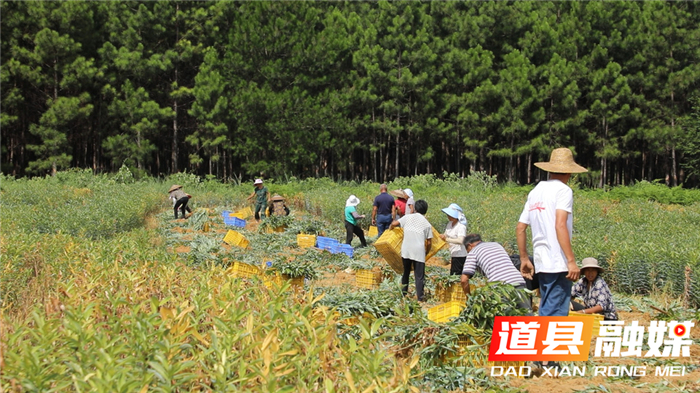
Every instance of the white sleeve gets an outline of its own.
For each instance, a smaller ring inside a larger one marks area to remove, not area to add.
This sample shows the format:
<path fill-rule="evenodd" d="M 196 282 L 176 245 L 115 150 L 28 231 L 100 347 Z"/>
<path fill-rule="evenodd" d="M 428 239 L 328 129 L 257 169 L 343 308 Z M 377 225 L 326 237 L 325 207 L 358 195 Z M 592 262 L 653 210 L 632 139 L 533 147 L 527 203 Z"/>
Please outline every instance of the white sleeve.
<path fill-rule="evenodd" d="M 557 192 L 556 197 L 556 205 L 555 210 L 563 210 L 569 213 L 572 213 L 573 203 L 573 191 L 567 186 L 562 188 Z"/>

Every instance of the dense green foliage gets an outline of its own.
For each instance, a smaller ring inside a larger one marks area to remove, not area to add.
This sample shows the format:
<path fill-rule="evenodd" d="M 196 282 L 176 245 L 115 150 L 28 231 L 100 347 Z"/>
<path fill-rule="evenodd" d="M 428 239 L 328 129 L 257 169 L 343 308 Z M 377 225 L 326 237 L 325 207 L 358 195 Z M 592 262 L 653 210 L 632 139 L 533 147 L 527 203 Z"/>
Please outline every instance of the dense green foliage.
<path fill-rule="evenodd" d="M 0 248 L 3 259 L 0 286 L 4 366 L 0 381 L 3 390 L 73 390 L 103 392 L 162 391 L 378 391 L 443 391 L 447 388 L 481 390 L 507 388 L 503 379 L 486 378 L 482 367 L 472 367 L 486 355 L 491 315 L 519 312 L 501 300 L 511 295 L 503 288 L 477 288 L 459 319 L 443 326 L 428 321 L 420 303 L 400 295 L 397 275 L 390 274 L 377 290 L 358 290 L 346 285 L 327 286 L 323 278 L 349 268 L 369 268 L 371 258 L 358 263 L 346 256 L 296 247 L 296 232 L 270 233 L 239 229 L 251 242 L 251 249 L 228 247 L 220 241 L 225 233 L 220 211 L 240 209 L 251 187 L 232 186 L 186 174 L 173 175 L 167 182 L 135 180 L 126 169 L 115 175 L 92 176 L 89 171 L 58 172 L 55 177 L 29 179 L 0 178 L 2 230 Z M 605 275 L 615 291 L 645 293 L 662 291 L 677 298 L 684 293 L 683 269 L 691 267 L 691 302 L 700 304 L 700 246 L 695 229 L 700 225 L 700 205 L 692 191 L 681 190 L 684 205 L 670 205 L 648 200 L 654 189 L 662 196 L 666 186 L 645 184 L 643 200 L 622 189 L 613 201 L 597 192 L 575 190 L 575 250 L 577 257 L 598 256 L 609 270 Z M 512 249 L 515 223 L 529 187 L 497 186 L 491 178 L 479 174 L 463 179 L 453 175 L 442 181 L 430 175 L 398 179 L 390 188 L 409 186 L 429 204 L 428 219 L 441 231 L 447 220 L 438 208 L 457 201 L 465 210 L 471 230 Z M 378 189 L 378 183 L 335 183 L 325 178 L 267 184 L 271 191 L 287 197 L 295 225 L 301 221 L 336 239 L 343 237 L 342 215 L 344 199 L 352 192 L 361 199 L 360 212 L 367 212 Z M 309 281 L 305 290 L 291 291 L 288 284 L 268 290 L 258 278 L 243 280 L 231 278 L 226 270 L 234 260 L 257 265 L 267 261 L 304 270 Z M 166 191 L 171 183 L 181 184 L 193 197 L 194 214 L 187 222 L 174 220 Z M 434 277 L 437 267 L 428 270 L 428 288 L 445 279 Z M 356 258 L 377 256 L 374 249 L 356 249 Z M 458 347 L 458 337 L 468 337 L 474 345 Z M 187 253 L 176 249 L 187 245 Z M 205 222 L 213 229 L 203 231 Z"/>
<path fill-rule="evenodd" d="M 670 186 L 698 184 L 698 113 L 692 102 L 700 80 L 700 5 L 696 2 L 474 2 L 391 2 L 105 1 L 35 2 L 3 1 L 1 25 L 2 173 L 17 175 L 51 173 L 66 167 L 89 168 L 96 172 L 113 171 L 126 163 L 137 176 L 176 173 L 184 169 L 225 179 L 289 175 L 382 181 L 423 173 L 455 172 L 463 176 L 478 170 L 523 184 L 541 177 L 531 163 L 546 160 L 552 147 L 572 146 L 580 163 L 591 169 L 585 184 L 598 187 L 661 179 Z"/>

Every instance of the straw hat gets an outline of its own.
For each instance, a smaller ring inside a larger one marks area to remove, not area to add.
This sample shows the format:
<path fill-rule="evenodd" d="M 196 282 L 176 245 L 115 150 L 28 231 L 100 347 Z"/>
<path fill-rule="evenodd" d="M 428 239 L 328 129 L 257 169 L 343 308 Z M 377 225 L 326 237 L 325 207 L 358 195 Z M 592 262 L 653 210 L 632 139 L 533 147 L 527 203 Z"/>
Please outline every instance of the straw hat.
<path fill-rule="evenodd" d="M 184 187 L 181 185 L 172 185 L 169 190 L 168 193 L 170 193 L 178 189 Z"/>
<path fill-rule="evenodd" d="M 276 194 L 270 199 L 273 201 L 284 201 L 284 198 L 279 195 L 280 194 Z"/>
<path fill-rule="evenodd" d="M 392 196 L 394 196 L 398 198 L 408 199 L 408 195 L 401 189 L 396 189 L 398 190 L 393 190 L 389 192 Z"/>
<path fill-rule="evenodd" d="M 587 257 L 582 260 L 582 266 L 580 270 L 583 270 L 587 268 L 595 268 L 599 270 L 599 272 L 604 272 L 603 268 L 599 266 L 597 259 L 591 257 Z"/>
<path fill-rule="evenodd" d="M 552 151 L 549 162 L 538 162 L 534 164 L 537 167 L 548 172 L 559 173 L 582 173 L 587 172 L 587 169 L 575 163 L 571 150 L 567 148 L 557 148 Z"/>

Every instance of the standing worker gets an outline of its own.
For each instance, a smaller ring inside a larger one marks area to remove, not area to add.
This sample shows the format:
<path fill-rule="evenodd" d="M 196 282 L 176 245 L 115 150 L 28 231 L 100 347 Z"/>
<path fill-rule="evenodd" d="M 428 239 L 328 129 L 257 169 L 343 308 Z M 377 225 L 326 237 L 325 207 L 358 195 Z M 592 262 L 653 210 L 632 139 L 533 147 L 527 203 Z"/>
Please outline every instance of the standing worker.
<path fill-rule="evenodd" d="M 445 232 L 440 235 L 441 239 L 449 243 L 449 248 L 451 256 L 451 264 L 450 275 L 461 275 L 467 255 L 467 251 L 463 242 L 467 234 L 467 229 L 465 225 L 460 222 L 460 212 L 451 207 L 453 204 L 448 207 L 441 210 L 447 215 L 449 221 L 445 228 Z"/>
<path fill-rule="evenodd" d="M 390 194 L 396 197 L 394 209 L 395 209 L 395 216 L 394 220 L 398 219 L 406 214 L 406 204 L 408 197 L 405 192 L 401 189 L 390 191 Z"/>
<path fill-rule="evenodd" d="M 387 193 L 387 184 L 380 184 L 380 193 L 374 200 L 372 214 L 372 225 L 377 225 L 378 235 L 380 238 L 384 231 L 389 228 L 392 222 L 396 217 L 396 212 L 395 201 L 393 197 Z"/>
<path fill-rule="evenodd" d="M 181 209 L 183 219 L 186 219 L 186 211 L 191 213 L 191 209 L 188 206 L 188 202 L 191 197 L 191 195 L 185 193 L 182 189 L 183 185 L 172 185 L 169 191 L 169 199 L 173 202 L 174 212 L 174 218 L 178 220 L 178 209 Z"/>
<path fill-rule="evenodd" d="M 247 199 L 249 201 L 253 198 L 255 198 L 255 219 L 260 221 L 260 216 L 265 214 L 266 207 L 268 199 L 268 192 L 267 188 L 263 186 L 263 182 L 262 179 L 256 179 L 254 182 L 255 189 Z"/>
<path fill-rule="evenodd" d="M 516 234 L 521 263 L 521 272 L 524 277 L 531 279 L 534 272 L 538 272 L 541 298 L 539 312 L 539 316 L 567 316 L 570 305 L 572 282 L 579 279 L 580 271 L 576 263 L 571 244 L 572 231 L 573 191 L 567 184 L 573 173 L 588 172 L 585 168 L 575 163 L 571 150 L 567 148 L 557 148 L 552 151 L 549 162 L 538 162 L 534 166 L 549 172 L 549 180 L 540 182 L 529 194 L 516 228 Z M 532 237 L 534 265 L 529 260 L 526 243 L 526 231 L 528 226 L 532 226 Z"/>
<path fill-rule="evenodd" d="M 415 275 L 416 293 L 418 301 L 422 302 L 425 300 L 424 293 L 425 271 L 426 256 L 432 246 L 432 226 L 424 216 L 427 212 L 428 208 L 427 202 L 423 200 L 418 200 L 415 204 L 417 214 L 407 214 L 399 219 L 392 222 L 390 229 L 399 226 L 403 228 L 404 234 L 401 251 L 403 263 L 402 290 L 405 297 L 407 295 L 411 269 L 413 268 Z"/>
<path fill-rule="evenodd" d="M 405 212 L 405 215 L 407 215 L 415 213 L 416 211 L 414 203 L 414 194 L 412 190 L 408 188 L 403 190 L 407 197 Z"/>
<path fill-rule="evenodd" d="M 351 245 L 353 234 L 357 235 L 360 240 L 362 247 L 366 247 L 367 245 L 362 228 L 357 224 L 357 220 L 365 217 L 365 215 L 358 215 L 356 207 L 361 201 L 355 195 L 351 195 L 346 201 L 345 214 L 346 243 Z"/>

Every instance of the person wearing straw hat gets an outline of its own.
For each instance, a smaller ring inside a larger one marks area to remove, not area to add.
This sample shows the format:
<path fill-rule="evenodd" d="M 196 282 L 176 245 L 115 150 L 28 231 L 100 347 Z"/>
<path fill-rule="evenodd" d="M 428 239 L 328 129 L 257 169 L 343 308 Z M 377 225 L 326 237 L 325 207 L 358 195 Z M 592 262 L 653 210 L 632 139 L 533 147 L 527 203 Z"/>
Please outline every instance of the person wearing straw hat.
<path fill-rule="evenodd" d="M 601 276 L 604 271 L 595 258 L 590 257 L 582 259 L 581 274 L 582 278 L 572 287 L 571 294 L 571 298 L 582 298 L 583 304 L 573 301 L 571 303 L 572 310 L 581 312 L 587 314 L 602 314 L 605 320 L 618 320 L 618 316 L 613 301 L 611 292 L 606 282 Z"/>
<path fill-rule="evenodd" d="M 365 217 L 365 215 L 358 215 L 356 207 L 361 202 L 355 195 L 351 195 L 346 201 L 345 214 L 346 242 L 346 244 L 351 244 L 353 238 L 353 234 L 357 235 L 360 240 L 362 247 L 366 247 L 367 245 L 362 228 L 357 224 L 357 220 Z"/>
<path fill-rule="evenodd" d="M 268 192 L 267 188 L 263 186 L 263 180 L 258 178 L 254 182 L 255 189 L 247 199 L 248 200 L 255 198 L 255 219 L 260 221 L 260 215 L 265 213 L 266 208 L 268 200 Z"/>
<path fill-rule="evenodd" d="M 268 217 L 273 215 L 280 216 L 286 216 L 290 214 L 290 209 L 286 205 L 283 197 L 276 193 L 270 200 L 271 201 L 268 207 L 267 212 Z"/>
<path fill-rule="evenodd" d="M 405 215 L 406 204 L 408 196 L 402 189 L 399 189 L 390 191 L 390 194 L 397 198 L 395 201 L 395 219 L 399 218 Z"/>
<path fill-rule="evenodd" d="M 174 214 L 174 218 L 178 220 L 178 209 L 180 209 L 182 213 L 182 218 L 186 220 L 186 211 L 191 212 L 192 210 L 188 207 L 188 202 L 191 197 L 191 195 L 185 193 L 182 189 L 183 185 L 172 185 L 169 190 L 169 199 L 173 202 Z"/>
<path fill-rule="evenodd" d="M 588 172 L 585 168 L 575 163 L 571 150 L 567 148 L 557 148 L 552 151 L 549 162 L 537 162 L 535 166 L 549 173 L 549 180 L 541 181 L 529 194 L 516 228 L 516 234 L 521 263 L 521 274 L 530 280 L 534 271 L 538 273 L 541 298 L 539 312 L 539 316 L 568 316 L 572 283 L 578 280 L 580 274 L 571 245 L 573 214 L 573 191 L 567 184 L 573 173 Z M 526 243 L 526 229 L 531 226 L 534 266 L 530 261 Z"/>
<path fill-rule="evenodd" d="M 463 242 L 467 234 L 467 229 L 465 225 L 460 222 L 460 212 L 452 207 L 453 204 L 448 207 L 441 210 L 447 215 L 448 221 L 444 233 L 440 235 L 441 239 L 448 243 L 451 256 L 451 264 L 450 275 L 461 275 L 467 255 L 467 251 Z"/>

